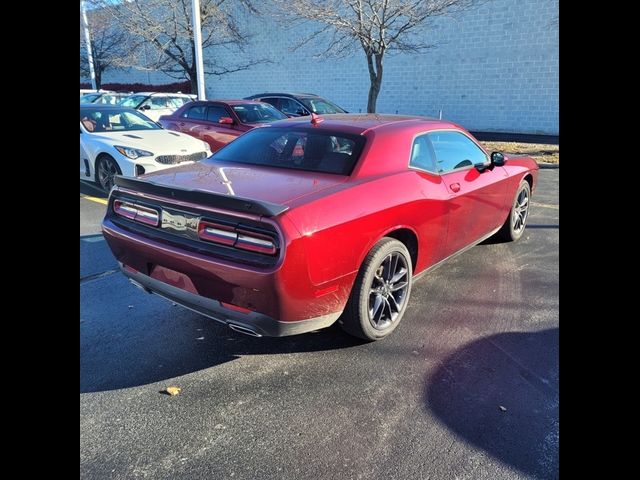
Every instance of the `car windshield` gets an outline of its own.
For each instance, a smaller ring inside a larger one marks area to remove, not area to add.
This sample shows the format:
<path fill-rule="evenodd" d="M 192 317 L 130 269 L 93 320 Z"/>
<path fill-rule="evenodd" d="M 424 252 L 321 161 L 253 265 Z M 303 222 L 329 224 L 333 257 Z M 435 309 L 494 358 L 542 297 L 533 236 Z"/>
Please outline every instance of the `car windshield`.
<path fill-rule="evenodd" d="M 95 133 L 111 131 L 128 131 L 151 130 L 159 130 L 161 127 L 145 116 L 133 110 L 112 108 L 96 108 L 81 108 L 80 113 L 80 121 L 86 130 L 91 133 Z"/>
<path fill-rule="evenodd" d="M 287 116 L 272 106 L 267 104 L 239 104 L 232 107 L 242 123 L 248 123 L 246 124 L 257 123 L 271 122 L 273 121 L 287 118 Z"/>
<path fill-rule="evenodd" d="M 343 175 L 350 175 L 364 145 L 366 139 L 362 136 L 328 131 L 322 131 L 300 128 L 295 129 L 265 127 L 254 129 L 236 139 L 210 157 L 210 162 L 220 161 L 280 168 L 310 171 Z"/>
<path fill-rule="evenodd" d="M 92 103 L 97 99 L 103 94 L 87 94 L 81 97 L 80 98 L 80 103 Z"/>
<path fill-rule="evenodd" d="M 110 104 L 112 105 L 119 104 L 122 99 L 126 97 L 126 95 L 112 94 L 103 94 L 100 98 L 96 99 L 93 103 L 98 104 Z"/>
<path fill-rule="evenodd" d="M 346 111 L 334 104 L 328 101 L 318 97 L 309 97 L 305 98 L 300 98 L 303 104 L 308 108 L 314 113 L 319 114 L 325 114 L 346 113 Z"/>
<path fill-rule="evenodd" d="M 145 95 L 133 95 L 126 98 L 119 103 L 124 107 L 131 108 L 138 108 L 148 97 Z"/>

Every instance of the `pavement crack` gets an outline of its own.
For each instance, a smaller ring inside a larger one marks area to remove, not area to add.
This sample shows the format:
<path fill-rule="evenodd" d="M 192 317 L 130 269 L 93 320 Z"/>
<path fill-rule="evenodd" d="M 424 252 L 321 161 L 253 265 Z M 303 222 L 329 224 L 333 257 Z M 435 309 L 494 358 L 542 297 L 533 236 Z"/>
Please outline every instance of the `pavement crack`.
<path fill-rule="evenodd" d="M 80 283 L 82 286 L 82 284 L 87 282 L 105 277 L 115 273 L 119 271 L 119 269 L 111 269 L 113 270 L 108 270 L 100 273 L 88 275 L 80 278 Z"/>

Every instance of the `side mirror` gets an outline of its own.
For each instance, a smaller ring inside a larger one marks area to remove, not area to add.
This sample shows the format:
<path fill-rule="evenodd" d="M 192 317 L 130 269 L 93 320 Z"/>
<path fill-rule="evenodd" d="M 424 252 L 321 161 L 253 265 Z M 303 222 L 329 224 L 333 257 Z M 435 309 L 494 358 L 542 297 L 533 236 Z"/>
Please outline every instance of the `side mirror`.
<path fill-rule="evenodd" d="M 150 105 L 144 105 L 140 107 L 140 110 L 150 110 L 151 106 L 150 108 Z"/>
<path fill-rule="evenodd" d="M 492 165 L 497 166 L 503 166 L 505 163 L 505 159 L 503 154 L 499 152 L 495 152 L 491 153 L 491 161 Z"/>
<path fill-rule="evenodd" d="M 226 124 L 231 125 L 234 123 L 233 119 L 230 117 L 220 117 L 218 123 L 222 124 Z"/>

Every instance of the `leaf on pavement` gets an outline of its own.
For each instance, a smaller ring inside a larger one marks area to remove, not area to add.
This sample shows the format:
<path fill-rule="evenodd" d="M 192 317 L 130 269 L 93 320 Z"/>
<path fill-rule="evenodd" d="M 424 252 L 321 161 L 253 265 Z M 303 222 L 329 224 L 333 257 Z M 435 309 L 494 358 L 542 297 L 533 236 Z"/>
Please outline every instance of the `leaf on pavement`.
<path fill-rule="evenodd" d="M 172 396 L 178 395 L 181 391 L 181 389 L 180 387 L 170 386 L 165 389 L 166 393 Z"/>

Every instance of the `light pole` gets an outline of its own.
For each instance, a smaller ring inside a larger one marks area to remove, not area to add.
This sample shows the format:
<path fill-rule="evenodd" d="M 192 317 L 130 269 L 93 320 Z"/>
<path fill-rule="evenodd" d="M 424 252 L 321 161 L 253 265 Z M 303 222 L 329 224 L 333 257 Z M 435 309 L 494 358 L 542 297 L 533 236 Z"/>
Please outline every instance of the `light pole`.
<path fill-rule="evenodd" d="M 192 0 L 192 10 L 195 51 L 196 72 L 197 80 L 198 100 L 206 100 L 204 74 L 203 70 L 202 47 L 200 16 L 200 4 L 199 0 Z"/>
<path fill-rule="evenodd" d="M 84 0 L 80 1 L 81 9 L 81 15 L 85 40 L 86 44 L 88 61 L 89 65 L 92 88 L 95 90 L 97 89 L 96 84 L 95 74 L 92 51 L 89 31 L 87 18 L 85 4 Z"/>

